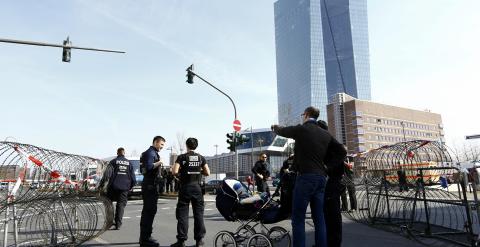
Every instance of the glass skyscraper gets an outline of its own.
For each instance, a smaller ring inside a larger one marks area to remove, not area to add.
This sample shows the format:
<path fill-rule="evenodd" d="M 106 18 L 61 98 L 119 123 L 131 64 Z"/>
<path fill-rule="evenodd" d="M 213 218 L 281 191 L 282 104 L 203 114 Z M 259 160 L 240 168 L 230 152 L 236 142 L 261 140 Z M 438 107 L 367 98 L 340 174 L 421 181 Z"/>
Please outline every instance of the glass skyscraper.
<path fill-rule="evenodd" d="M 279 0 L 274 3 L 277 80 L 278 105 L 279 123 L 285 125 L 297 124 L 301 120 L 300 115 L 307 106 L 313 105 L 320 109 L 320 118 L 327 120 L 326 107 L 336 93 L 346 93 L 359 99 L 371 100 L 369 60 L 367 6 L 367 0 Z"/>

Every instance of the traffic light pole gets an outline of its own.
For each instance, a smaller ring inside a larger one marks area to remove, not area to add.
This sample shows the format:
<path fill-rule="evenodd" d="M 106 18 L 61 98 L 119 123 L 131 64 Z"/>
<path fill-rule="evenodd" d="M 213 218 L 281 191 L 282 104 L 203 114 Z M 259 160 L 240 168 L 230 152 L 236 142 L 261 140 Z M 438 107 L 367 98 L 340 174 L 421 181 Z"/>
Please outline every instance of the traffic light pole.
<path fill-rule="evenodd" d="M 229 99 L 233 106 L 234 110 L 235 120 L 237 119 L 237 113 L 236 106 L 232 98 L 227 94 L 209 82 L 194 72 L 193 71 L 193 65 L 188 68 L 187 67 L 187 72 L 197 77 L 204 82 L 224 95 Z"/>
<path fill-rule="evenodd" d="M 236 167 L 235 176 L 238 181 L 239 177 L 239 165 L 238 158 L 237 141 L 236 132 L 234 132 L 234 138 L 235 136 L 234 140 L 235 154 L 235 165 Z"/>
<path fill-rule="evenodd" d="M 193 71 L 193 63 L 191 66 L 187 68 L 187 76 L 191 82 L 189 81 L 186 82 L 193 83 L 193 77 L 195 76 L 225 96 L 229 99 L 233 106 L 234 110 L 234 116 L 236 121 L 237 119 L 237 113 L 236 106 L 232 98 L 227 94 L 206 80 L 194 72 Z M 234 138 L 235 156 L 235 164 L 236 170 L 235 172 L 236 176 L 237 181 L 239 177 L 238 174 L 239 170 L 238 159 L 238 152 L 236 146 L 236 132 L 233 133 Z M 190 77 L 189 75 L 191 75 L 191 79 Z"/>

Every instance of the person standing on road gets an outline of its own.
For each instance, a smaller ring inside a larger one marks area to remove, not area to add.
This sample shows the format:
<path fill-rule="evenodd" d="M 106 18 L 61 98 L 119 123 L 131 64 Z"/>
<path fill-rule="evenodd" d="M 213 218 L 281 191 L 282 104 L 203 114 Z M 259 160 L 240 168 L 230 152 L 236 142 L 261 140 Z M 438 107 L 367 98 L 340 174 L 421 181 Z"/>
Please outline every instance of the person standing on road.
<path fill-rule="evenodd" d="M 325 189 L 324 210 L 325 221 L 327 237 L 327 247 L 340 247 L 342 240 L 342 218 L 340 206 L 340 198 L 342 193 L 347 189 L 342 181 L 344 177 L 345 171 L 344 159 L 345 160 L 347 153 L 346 148 L 333 137 L 329 143 L 327 153 L 324 162 L 328 168 L 327 170 L 328 178 Z M 318 125 L 323 129 L 328 131 L 328 125 L 323 120 L 319 120 Z"/>
<path fill-rule="evenodd" d="M 285 174 L 292 171 L 294 158 L 294 154 L 290 154 L 288 158 L 284 161 L 280 170 L 280 178 L 282 178 L 284 174 Z"/>
<path fill-rule="evenodd" d="M 346 190 L 344 190 L 341 196 L 342 204 L 342 211 L 348 211 L 348 210 L 347 191 L 350 203 L 350 210 L 356 210 L 357 208 L 356 192 L 355 185 L 353 179 L 353 167 L 351 162 L 350 164 L 350 157 L 347 157 L 344 163 L 345 171 L 344 182 L 346 186 Z"/>
<path fill-rule="evenodd" d="M 252 179 L 251 176 L 247 176 L 246 178 L 247 188 L 253 192 L 254 192 L 255 188 L 254 189 L 254 184 Z"/>
<path fill-rule="evenodd" d="M 264 153 L 263 153 L 259 155 L 259 160 L 257 161 L 252 169 L 255 178 L 255 182 L 257 186 L 257 190 L 259 193 L 266 192 L 269 196 L 270 194 L 269 187 L 267 183 L 267 181 L 270 176 L 270 172 L 268 168 L 269 165 L 267 161 L 268 156 Z"/>
<path fill-rule="evenodd" d="M 144 179 L 142 185 L 142 192 L 143 206 L 140 223 L 140 238 L 139 240 L 140 246 L 159 246 L 158 242 L 151 237 L 153 221 L 157 211 L 157 203 L 159 194 L 157 182 L 160 170 L 163 164 L 158 153 L 162 150 L 165 144 L 165 139 L 160 136 L 154 137 L 152 145 L 149 149 L 142 153 L 140 160 L 140 165 L 141 171 L 144 176 Z"/>
<path fill-rule="evenodd" d="M 305 247 L 305 221 L 307 208 L 310 202 L 312 217 L 315 227 L 315 247 L 327 247 L 326 234 L 326 230 L 324 218 L 324 197 L 326 182 L 326 168 L 324 164 L 324 160 L 327 152 L 328 146 L 332 138 L 330 134 L 318 126 L 316 121 L 319 116 L 319 110 L 314 107 L 307 107 L 302 115 L 303 120 L 303 124 L 295 126 L 283 127 L 276 125 L 272 125 L 272 130 L 277 134 L 281 136 L 294 139 L 295 141 L 294 154 L 295 152 L 294 165 L 297 175 L 293 195 L 292 218 L 293 246 L 298 247 Z"/>
<path fill-rule="evenodd" d="M 167 176 L 166 192 L 169 193 L 170 193 L 174 192 L 173 183 L 174 177 L 171 171 L 168 171 Z"/>
<path fill-rule="evenodd" d="M 204 199 L 201 187 L 202 175 L 209 176 L 210 171 L 205 158 L 201 155 L 195 152 L 195 151 L 198 146 L 198 140 L 194 138 L 188 138 L 186 141 L 187 153 L 178 156 L 172 170 L 174 176 L 179 175 L 179 181 L 180 185 L 176 210 L 177 226 L 177 242 L 171 245 L 171 247 L 184 247 L 188 236 L 188 225 L 189 205 L 192 204 L 194 219 L 194 238 L 196 241 L 196 247 L 204 246 L 203 239 L 206 233 L 203 216 L 204 214 Z"/>
<path fill-rule="evenodd" d="M 117 202 L 116 207 L 114 221 L 115 219 L 115 229 L 118 230 L 121 228 L 124 213 L 124 209 L 127 204 L 129 191 L 131 190 L 136 183 L 136 179 L 134 173 L 133 167 L 129 160 L 125 158 L 125 152 L 124 148 L 117 148 L 117 157 L 110 161 L 99 185 L 99 189 L 100 188 L 104 187 L 105 182 L 108 181 L 107 192 L 107 197 L 111 200 Z"/>

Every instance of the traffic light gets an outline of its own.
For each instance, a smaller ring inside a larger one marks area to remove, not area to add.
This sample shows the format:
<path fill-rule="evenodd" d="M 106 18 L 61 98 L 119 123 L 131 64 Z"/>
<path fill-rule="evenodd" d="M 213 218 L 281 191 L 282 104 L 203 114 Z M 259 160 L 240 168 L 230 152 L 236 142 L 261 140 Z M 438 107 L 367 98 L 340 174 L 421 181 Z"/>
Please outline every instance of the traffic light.
<path fill-rule="evenodd" d="M 250 137 L 246 136 L 245 134 L 241 134 L 241 136 L 240 134 L 237 140 L 239 141 L 237 142 L 239 146 L 240 145 L 241 145 L 249 141 L 250 141 Z"/>
<path fill-rule="evenodd" d="M 228 139 L 226 140 L 228 141 L 226 141 L 229 145 L 228 149 L 232 152 L 234 152 L 236 149 L 236 136 L 233 135 L 235 134 L 229 133 L 226 135 Z"/>
<path fill-rule="evenodd" d="M 63 45 L 62 61 L 65 62 L 70 62 L 71 58 L 71 48 L 68 48 L 72 46 L 72 44 L 69 40 L 69 38 L 68 36 L 66 40 L 64 40 Z"/>
<path fill-rule="evenodd" d="M 189 66 L 186 71 L 187 71 L 187 76 L 186 74 L 187 80 L 186 82 L 190 84 L 191 84 L 195 83 L 193 81 L 194 76 L 193 69 L 193 64 Z"/>

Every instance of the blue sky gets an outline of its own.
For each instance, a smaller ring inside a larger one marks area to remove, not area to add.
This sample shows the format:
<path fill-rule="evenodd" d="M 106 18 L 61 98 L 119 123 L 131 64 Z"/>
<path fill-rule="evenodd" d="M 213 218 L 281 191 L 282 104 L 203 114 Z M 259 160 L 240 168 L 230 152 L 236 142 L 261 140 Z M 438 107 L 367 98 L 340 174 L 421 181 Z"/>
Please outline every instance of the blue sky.
<path fill-rule="evenodd" d="M 0 37 L 60 43 L 68 34 L 74 45 L 125 50 L 126 54 L 110 54 L 73 50 L 71 64 L 61 63 L 61 49 L 0 44 L 0 140 L 12 135 L 17 141 L 68 152 L 101 157 L 112 156 L 118 146 L 124 146 L 128 153 L 135 151 L 139 153 L 148 147 L 153 136 L 158 134 L 166 137 L 168 146 L 177 145 L 177 135 L 194 136 L 200 139 L 199 152 L 209 155 L 215 152 L 214 144 L 219 144 L 219 152 L 226 151 L 225 134 L 232 130 L 233 115 L 231 106 L 226 98 L 200 82 L 190 85 L 185 82 L 185 68 L 193 62 L 197 72 L 230 94 L 236 102 L 240 119 L 245 127 L 264 128 L 277 121 L 273 0 L 227 1 L 223 0 L 103 1 L 33 1 L 4 1 L 0 3 Z M 480 17 L 477 13 L 480 2 L 475 0 L 401 0 L 394 1 L 368 0 L 372 91 L 373 101 L 418 109 L 428 109 L 442 114 L 448 141 L 458 143 L 467 134 L 480 133 L 478 126 L 480 118 L 475 112 L 480 79 L 478 71 L 478 58 L 480 54 Z"/>

